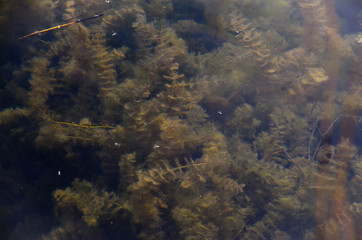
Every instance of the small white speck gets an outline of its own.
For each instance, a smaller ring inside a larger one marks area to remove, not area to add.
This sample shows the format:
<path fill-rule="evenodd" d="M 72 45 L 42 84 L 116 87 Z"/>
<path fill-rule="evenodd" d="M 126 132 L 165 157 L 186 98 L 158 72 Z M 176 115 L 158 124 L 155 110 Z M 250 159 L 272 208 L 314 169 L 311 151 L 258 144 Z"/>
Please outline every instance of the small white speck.
<path fill-rule="evenodd" d="M 160 146 L 156 144 L 155 143 L 154 148 L 159 148 Z"/>
<path fill-rule="evenodd" d="M 112 31 L 112 36 L 116 36 L 117 34 L 117 32 Z"/>
<path fill-rule="evenodd" d="M 106 3 L 110 3 L 110 0 L 105 0 Z"/>
<path fill-rule="evenodd" d="M 59 169 L 58 174 L 58 176 L 61 176 L 61 171 Z"/>
<path fill-rule="evenodd" d="M 221 111 L 216 112 L 220 115 L 224 114 L 221 112 L 223 111 Z"/>
<path fill-rule="evenodd" d="M 116 142 L 114 144 L 115 147 L 120 147 L 121 144 Z"/>

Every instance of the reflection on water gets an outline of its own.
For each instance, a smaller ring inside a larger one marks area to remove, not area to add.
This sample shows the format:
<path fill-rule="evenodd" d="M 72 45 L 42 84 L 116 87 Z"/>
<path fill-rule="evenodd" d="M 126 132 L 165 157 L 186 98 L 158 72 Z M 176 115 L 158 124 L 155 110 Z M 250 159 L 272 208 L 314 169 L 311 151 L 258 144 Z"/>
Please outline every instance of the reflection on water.
<path fill-rule="evenodd" d="M 0 136 L 1 140 L 0 183 L 0 239 L 120 239 L 230 239 L 360 239 L 362 215 L 362 163 L 361 159 L 362 61 L 361 2 L 354 0 L 342 1 L 322 0 L 262 0 L 252 1 L 220 0 L 80 1 L 25 0 L 20 4 L 13 1 L 2 1 L 0 9 L 1 41 L 0 72 Z"/>

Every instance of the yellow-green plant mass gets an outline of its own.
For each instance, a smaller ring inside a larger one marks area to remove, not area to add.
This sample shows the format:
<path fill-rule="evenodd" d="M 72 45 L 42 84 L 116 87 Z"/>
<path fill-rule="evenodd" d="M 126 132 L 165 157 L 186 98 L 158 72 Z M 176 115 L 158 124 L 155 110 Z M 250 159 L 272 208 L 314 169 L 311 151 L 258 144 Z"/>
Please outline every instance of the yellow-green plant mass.
<path fill-rule="evenodd" d="M 362 209 L 361 121 L 362 31 L 347 31 L 351 19 L 341 21 L 335 10 L 335 1 L 329 0 L 127 0 L 123 1 L 43 0 L 8 1 L 0 1 L 1 56 L 0 101 L 0 239 L 143 239 L 147 240 L 330 239 L 361 239 Z M 13 40 L 37 28 L 45 28 L 103 13 L 101 17 L 19 40 Z M 359 1 L 350 0 L 345 3 L 362 7 Z M 359 13 L 354 10 L 357 26 Z"/>

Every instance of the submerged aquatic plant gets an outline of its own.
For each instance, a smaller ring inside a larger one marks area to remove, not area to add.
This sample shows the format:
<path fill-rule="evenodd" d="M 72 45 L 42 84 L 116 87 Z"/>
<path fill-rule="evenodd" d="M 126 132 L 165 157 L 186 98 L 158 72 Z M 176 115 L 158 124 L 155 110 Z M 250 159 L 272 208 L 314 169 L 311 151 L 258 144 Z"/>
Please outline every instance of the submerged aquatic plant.
<path fill-rule="evenodd" d="M 56 12 L 55 17 L 66 20 L 77 15 L 95 15 L 100 9 L 105 15 L 97 21 L 80 21 L 52 34 L 26 39 L 28 50 L 24 52 L 22 65 L 11 64 L 2 66 L 1 94 L 0 137 L 5 140 L 1 147 L 4 153 L 11 148 L 25 150 L 36 155 L 26 161 L 1 163 L 1 181 L 16 195 L 17 189 L 8 173 L 21 171 L 26 165 L 46 165 L 39 172 L 42 178 L 54 182 L 46 191 L 53 194 L 57 225 L 43 231 L 42 239 L 109 239 L 120 235 L 127 239 L 310 239 L 314 238 L 333 239 L 347 235 L 356 240 L 361 232 L 357 226 L 361 218 L 361 185 L 360 146 L 356 146 L 352 134 L 360 122 L 360 90 L 362 45 L 351 37 L 340 35 L 336 24 L 338 19 L 326 13 L 333 10 L 331 2 L 322 0 L 272 1 L 211 1 L 200 0 L 194 1 L 166 0 L 113 2 L 110 10 L 106 2 L 68 0 L 48 7 Z M 10 226 L 15 231 L 4 233 L 10 239 L 20 238 L 21 232 L 28 233 L 26 221 Z M 31 180 L 36 193 L 43 191 L 41 182 Z M 27 209 L 27 199 L 18 204 L 19 209 Z M 334 139 L 338 127 L 342 128 L 340 137 Z M 5 12 L 18 9 L 11 4 Z M 35 5 L 44 4 L 49 1 L 36 1 Z M 14 209 L 2 203 L 2 209 Z M 273 15 L 275 9 L 285 14 Z M 0 24 L 11 24 L 0 19 Z M 50 206 L 51 198 L 44 202 Z M 343 59 L 349 64 L 339 64 Z M 58 180 L 52 178 L 54 171 Z M 39 7 L 39 15 L 44 8 Z"/>

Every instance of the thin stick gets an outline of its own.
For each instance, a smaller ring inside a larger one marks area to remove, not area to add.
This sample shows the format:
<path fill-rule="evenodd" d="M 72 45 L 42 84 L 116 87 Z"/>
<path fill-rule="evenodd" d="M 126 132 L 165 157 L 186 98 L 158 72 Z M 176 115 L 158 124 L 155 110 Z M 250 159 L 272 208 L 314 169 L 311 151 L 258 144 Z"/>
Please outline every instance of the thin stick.
<path fill-rule="evenodd" d="M 288 158 L 290 162 L 296 166 L 300 174 L 300 180 L 297 191 L 298 191 L 303 184 L 304 180 L 304 174 L 302 169 L 299 164 L 295 161 L 295 159 L 291 157 L 291 156 L 288 152 L 285 146 L 281 137 L 281 132 L 280 134 L 279 126 L 278 122 L 276 122 L 276 126 L 278 133 L 279 138 L 281 145 L 282 148 L 284 152 Z"/>
<path fill-rule="evenodd" d="M 308 150 L 308 159 L 310 162 L 311 158 L 311 147 L 313 139 L 314 134 L 317 129 L 321 135 L 322 133 L 321 134 L 320 129 L 318 127 L 318 123 L 320 119 L 320 117 L 318 117 L 315 122 L 314 126 L 315 126 L 312 131 L 309 139 Z"/>
<path fill-rule="evenodd" d="M 36 31 L 27 35 L 17 38 L 19 39 L 23 39 L 28 37 L 31 36 L 39 34 L 46 32 L 51 31 L 55 29 L 59 29 L 63 27 L 67 26 L 81 22 L 93 19 L 103 16 L 105 14 L 98 14 L 100 15 L 95 15 L 95 16 L 84 19 L 79 19 L 75 21 L 68 23 L 59 25 L 49 28 L 38 31 Z"/>
<path fill-rule="evenodd" d="M 335 119 L 330 125 L 327 130 L 323 133 L 313 154 L 311 159 L 310 160 L 316 159 L 315 158 L 316 156 L 319 148 L 322 143 L 322 142 L 324 139 L 324 138 L 328 133 L 334 126 L 334 125 L 339 119 L 342 115 L 341 113 L 340 115 L 338 115 Z"/>

